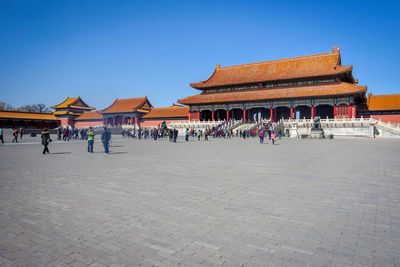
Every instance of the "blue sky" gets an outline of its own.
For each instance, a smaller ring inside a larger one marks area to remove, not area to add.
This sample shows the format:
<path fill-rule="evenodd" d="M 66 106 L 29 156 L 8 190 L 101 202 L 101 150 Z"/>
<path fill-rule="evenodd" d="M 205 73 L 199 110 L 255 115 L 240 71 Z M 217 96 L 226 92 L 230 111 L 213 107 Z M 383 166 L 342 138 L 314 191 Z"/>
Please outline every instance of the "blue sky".
<path fill-rule="evenodd" d="M 400 6 L 397 1 L 115 1 L 39 1 L 39 0 L 0 1 L 0 100 L 17 106 L 36 103 L 57 104 L 66 98 L 80 95 L 88 104 L 99 109 L 107 107 L 117 98 L 127 98 L 147 95 L 154 107 L 170 106 L 176 100 L 200 92 L 190 87 L 189 83 L 207 79 L 212 73 L 217 63 L 226 66 L 319 53 L 330 52 L 333 45 L 340 46 L 343 65 L 353 65 L 353 76 L 359 80 L 359 84 L 368 86 L 368 91 L 377 94 L 400 93 L 398 80 L 400 67 Z"/>

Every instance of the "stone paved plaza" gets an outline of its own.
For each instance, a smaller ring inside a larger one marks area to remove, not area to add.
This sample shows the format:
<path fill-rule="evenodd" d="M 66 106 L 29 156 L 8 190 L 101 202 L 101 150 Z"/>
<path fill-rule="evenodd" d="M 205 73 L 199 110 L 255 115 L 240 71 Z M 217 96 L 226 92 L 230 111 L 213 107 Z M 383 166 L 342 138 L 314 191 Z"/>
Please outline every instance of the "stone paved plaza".
<path fill-rule="evenodd" d="M 400 264 L 400 142 L 396 140 L 377 140 L 369 139 L 301 140 L 281 139 L 275 147 L 269 143 L 260 145 L 256 139 L 211 140 L 207 142 L 192 139 L 188 144 L 181 140 L 175 145 L 165 140 L 156 141 L 124 139 L 115 135 L 110 155 L 103 154 L 100 143 L 95 143 L 95 153 L 87 154 L 85 142 L 53 143 L 49 147 L 52 154 L 41 155 L 42 146 L 34 143 L 0 145 L 0 266 L 199 266 L 394 266 Z"/>

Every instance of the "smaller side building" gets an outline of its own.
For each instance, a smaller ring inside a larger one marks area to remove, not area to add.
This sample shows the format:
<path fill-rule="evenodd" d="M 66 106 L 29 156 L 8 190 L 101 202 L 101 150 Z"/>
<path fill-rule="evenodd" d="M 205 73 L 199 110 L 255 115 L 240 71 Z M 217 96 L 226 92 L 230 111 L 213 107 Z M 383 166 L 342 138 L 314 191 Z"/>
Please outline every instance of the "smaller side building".
<path fill-rule="evenodd" d="M 189 107 L 185 106 L 182 106 L 173 104 L 169 107 L 159 108 L 153 108 L 146 114 L 142 117 L 141 122 L 141 126 L 144 127 L 157 127 L 161 125 L 162 121 L 164 121 L 167 125 L 174 121 L 183 120 L 188 120 L 189 118 Z"/>
<path fill-rule="evenodd" d="M 369 93 L 367 101 L 367 108 L 359 112 L 359 116 L 371 117 L 377 120 L 381 120 L 383 122 L 400 123 L 400 94 L 376 95 Z"/>
<path fill-rule="evenodd" d="M 86 112 L 85 112 L 80 116 L 75 119 L 75 127 L 78 128 L 85 128 L 90 127 L 103 126 L 103 116 L 97 111 L 88 111 Z"/>
<path fill-rule="evenodd" d="M 103 120 L 104 125 L 112 126 L 129 125 L 139 125 L 141 119 L 143 115 L 148 113 L 152 107 L 152 106 L 147 97 L 141 97 L 137 98 L 121 99 L 116 99 L 112 105 L 105 109 L 99 112 L 103 115 Z"/>
<path fill-rule="evenodd" d="M 74 126 L 75 124 L 75 119 L 80 116 L 86 111 L 95 110 L 95 108 L 89 106 L 79 97 L 80 96 L 71 98 L 67 97 L 63 102 L 57 105 L 50 107 L 56 110 L 56 111 L 52 114 L 58 118 L 63 126 L 65 125 Z"/>

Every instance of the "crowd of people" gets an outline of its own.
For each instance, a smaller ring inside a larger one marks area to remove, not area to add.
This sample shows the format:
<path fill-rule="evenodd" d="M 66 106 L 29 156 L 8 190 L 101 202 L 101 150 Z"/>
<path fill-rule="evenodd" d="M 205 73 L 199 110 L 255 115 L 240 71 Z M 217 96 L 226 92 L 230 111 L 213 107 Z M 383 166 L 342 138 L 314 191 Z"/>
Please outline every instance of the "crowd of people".
<path fill-rule="evenodd" d="M 80 140 L 88 140 L 88 129 L 78 129 L 65 127 L 65 128 L 60 127 L 57 131 L 57 140 L 70 141 L 71 139 Z"/>
<path fill-rule="evenodd" d="M 205 141 L 209 140 L 209 137 L 216 138 L 230 138 L 234 137 L 246 139 L 250 138 L 259 137 L 261 145 L 264 141 L 265 137 L 272 141 L 272 145 L 276 143 L 276 138 L 281 138 L 282 134 L 281 130 L 277 129 L 274 129 L 272 123 L 265 123 L 249 129 L 236 129 L 235 131 L 230 127 L 230 123 L 224 123 L 213 127 L 209 127 L 205 129 L 191 129 L 187 128 L 184 132 L 185 136 L 185 141 L 188 142 L 190 137 L 195 138 L 199 141 L 201 141 L 203 137 Z M 123 138 L 152 139 L 156 141 L 160 138 L 168 138 L 170 142 L 176 143 L 179 133 L 178 129 L 173 128 L 169 129 L 166 127 L 149 129 L 140 127 L 137 129 L 124 129 L 120 132 Z M 87 129 L 78 129 L 66 127 L 61 127 L 57 129 L 57 140 L 70 141 L 71 139 L 78 140 L 87 140 L 88 144 L 88 152 L 93 153 L 95 134 L 94 128 L 90 127 Z M 109 153 L 109 147 L 111 144 L 111 129 L 104 127 L 101 134 L 101 141 L 103 145 L 105 153 Z M 41 134 L 41 140 L 44 147 L 43 154 L 49 153 L 48 145 L 52 142 L 48 129 L 44 129 Z M 23 129 L 13 129 L 13 142 L 18 142 L 18 137 L 23 138 Z M 3 130 L 0 129 L 0 138 L 3 144 L 4 142 Z"/>

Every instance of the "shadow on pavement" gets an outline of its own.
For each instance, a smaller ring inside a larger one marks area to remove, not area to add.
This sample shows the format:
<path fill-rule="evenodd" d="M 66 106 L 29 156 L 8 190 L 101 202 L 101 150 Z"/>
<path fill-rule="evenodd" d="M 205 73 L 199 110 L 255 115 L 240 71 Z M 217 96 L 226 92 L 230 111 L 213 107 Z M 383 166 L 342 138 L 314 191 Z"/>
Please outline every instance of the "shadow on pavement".
<path fill-rule="evenodd" d="M 125 154 L 129 152 L 127 152 L 109 152 L 109 154 Z"/>
<path fill-rule="evenodd" d="M 52 153 L 48 153 L 51 154 L 69 154 L 72 152 L 50 152 Z"/>

